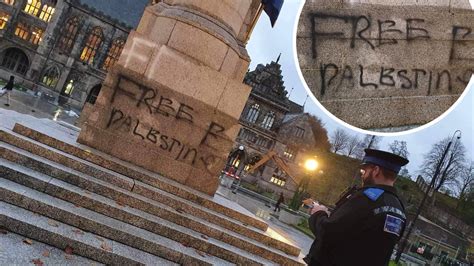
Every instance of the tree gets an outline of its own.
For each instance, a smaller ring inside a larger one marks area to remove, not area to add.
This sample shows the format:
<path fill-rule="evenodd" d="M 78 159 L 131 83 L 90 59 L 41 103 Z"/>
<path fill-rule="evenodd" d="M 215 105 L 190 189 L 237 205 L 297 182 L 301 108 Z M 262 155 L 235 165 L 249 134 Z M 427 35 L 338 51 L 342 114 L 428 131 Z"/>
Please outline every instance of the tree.
<path fill-rule="evenodd" d="M 346 148 L 349 137 L 350 137 L 346 131 L 340 128 L 337 128 L 333 133 L 331 137 L 331 141 L 332 151 L 335 153 L 339 152 L 337 151 L 342 151 Z"/>
<path fill-rule="evenodd" d="M 455 209 L 459 209 L 461 203 L 466 199 L 468 194 L 470 193 L 473 188 L 474 190 L 474 161 L 471 161 L 471 162 L 464 166 L 464 168 L 461 172 L 457 181 L 457 185 L 459 190 L 459 193 L 458 202 Z"/>
<path fill-rule="evenodd" d="M 316 145 L 321 149 L 325 151 L 329 151 L 331 147 L 331 144 L 329 143 L 327 131 L 324 127 L 323 123 L 320 119 L 313 115 L 310 115 L 310 117 L 309 122 L 312 129 Z"/>
<path fill-rule="evenodd" d="M 373 135 L 365 135 L 363 139 L 359 141 L 359 145 L 354 153 L 354 157 L 360 159 L 364 158 L 364 149 L 370 148 L 373 149 L 377 149 L 379 148 L 379 144 L 382 138 L 382 137 L 377 136 Z"/>
<path fill-rule="evenodd" d="M 364 148 L 379 149 L 379 144 L 382 139 L 382 137 L 373 135 L 367 135 L 366 134 L 361 144 Z"/>
<path fill-rule="evenodd" d="M 433 189 L 433 192 L 439 191 L 440 187 L 448 187 L 455 184 L 457 176 L 458 176 L 463 168 L 463 165 L 465 161 L 465 154 L 466 150 L 464 146 L 460 141 L 454 140 L 443 162 L 440 162 L 445 151 L 451 139 L 448 137 L 434 144 L 429 152 L 424 155 L 424 161 L 420 173 L 428 179 L 432 179 L 438 164 L 441 163 L 441 168 Z"/>
<path fill-rule="evenodd" d="M 395 140 L 389 145 L 389 150 L 393 153 L 402 157 L 407 158 L 408 158 L 409 154 L 407 146 L 407 144 L 405 141 L 401 141 Z"/>
<path fill-rule="evenodd" d="M 347 156 L 351 157 L 350 156 L 355 154 L 360 146 L 360 143 L 361 141 L 357 135 L 355 134 L 356 135 L 349 136 L 346 147 L 345 148 Z"/>

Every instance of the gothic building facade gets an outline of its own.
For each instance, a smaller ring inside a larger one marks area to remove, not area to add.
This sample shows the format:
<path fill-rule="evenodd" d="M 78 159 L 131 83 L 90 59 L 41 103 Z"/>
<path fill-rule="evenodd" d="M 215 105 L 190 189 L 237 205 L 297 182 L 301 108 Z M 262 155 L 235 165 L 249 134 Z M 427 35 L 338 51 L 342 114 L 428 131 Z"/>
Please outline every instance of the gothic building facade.
<path fill-rule="evenodd" d="M 290 100 L 284 85 L 281 67 L 278 59 L 267 65 L 259 64 L 256 69 L 247 73 L 244 82 L 253 88 L 240 118 L 241 129 L 237 137 L 234 149 L 229 155 L 226 171 L 230 169 L 244 181 L 255 184 L 263 190 L 277 194 L 283 192 L 286 198 L 291 197 L 298 185 L 299 179 L 306 173 L 302 172 L 304 160 L 314 155 L 313 151 L 319 148 L 324 149 L 328 148 L 327 133 L 317 118 L 304 112 L 304 107 Z M 260 167 L 253 169 L 253 165 L 262 158 L 266 158 L 270 155 L 274 155 Z M 323 141 L 318 141 L 320 136 Z"/>
<path fill-rule="evenodd" d="M 24 88 L 39 92 L 53 102 L 64 104 L 80 109 L 86 100 L 94 101 L 100 89 L 100 85 L 106 75 L 108 69 L 117 61 L 129 32 L 137 26 L 148 0 L 111 0 L 107 1 L 87 0 L 0 0 L 0 78 L 7 79 L 11 75 L 15 75 L 17 84 Z"/>

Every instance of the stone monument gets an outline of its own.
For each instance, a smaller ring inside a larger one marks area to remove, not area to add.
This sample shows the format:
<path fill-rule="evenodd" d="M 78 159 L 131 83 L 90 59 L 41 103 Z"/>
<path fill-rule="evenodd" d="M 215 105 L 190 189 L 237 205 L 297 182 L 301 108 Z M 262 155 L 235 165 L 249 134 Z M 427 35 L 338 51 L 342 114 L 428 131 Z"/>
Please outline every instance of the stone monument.
<path fill-rule="evenodd" d="M 380 0 L 358 1 L 336 0 L 319 1 L 307 0 L 300 17 L 297 35 L 297 50 L 301 71 L 308 86 L 315 96 L 326 109 L 340 119 L 354 126 L 367 129 L 397 127 L 422 125 L 435 119 L 451 107 L 463 92 L 474 71 L 474 14 L 468 1 L 418 1 L 412 0 L 399 2 Z"/>
<path fill-rule="evenodd" d="M 260 5 L 260 0 L 225 1 L 165 0 L 147 7 L 136 31 L 131 32 L 119 60 L 107 76 L 95 105 L 87 105 L 82 114 L 85 120 L 78 142 L 164 176 L 210 195 L 214 194 L 218 186 L 218 177 L 240 127 L 237 121 L 250 92 L 250 87 L 242 83 L 250 61 L 245 46 Z"/>

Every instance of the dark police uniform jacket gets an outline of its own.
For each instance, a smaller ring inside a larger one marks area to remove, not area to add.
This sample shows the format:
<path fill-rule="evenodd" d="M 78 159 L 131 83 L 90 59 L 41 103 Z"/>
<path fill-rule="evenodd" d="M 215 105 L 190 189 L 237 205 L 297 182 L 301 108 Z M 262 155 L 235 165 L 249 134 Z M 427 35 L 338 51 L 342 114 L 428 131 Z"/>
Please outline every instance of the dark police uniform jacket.
<path fill-rule="evenodd" d="M 309 226 L 316 238 L 311 247 L 310 252 L 304 260 L 310 265 L 387 265 L 394 247 L 405 229 L 406 219 L 403 205 L 397 196 L 395 187 L 381 185 L 375 185 L 353 190 L 343 196 L 329 216 L 323 211 L 316 212 L 309 219 Z"/>

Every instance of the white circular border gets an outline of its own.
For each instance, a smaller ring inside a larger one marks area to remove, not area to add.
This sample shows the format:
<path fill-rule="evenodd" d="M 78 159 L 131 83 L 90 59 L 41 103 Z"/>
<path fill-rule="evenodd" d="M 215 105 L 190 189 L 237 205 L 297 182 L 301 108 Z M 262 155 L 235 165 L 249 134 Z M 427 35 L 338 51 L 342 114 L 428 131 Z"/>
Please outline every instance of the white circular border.
<path fill-rule="evenodd" d="M 301 68 L 299 62 L 297 52 L 296 42 L 297 38 L 297 30 L 300 18 L 301 13 L 305 4 L 306 0 L 302 0 L 297 15 L 295 22 L 293 33 L 293 56 L 297 70 L 298 76 L 311 100 L 328 116 L 341 125 L 363 134 L 373 135 L 387 137 L 392 137 L 406 135 L 418 132 L 427 128 L 437 123 L 447 116 L 451 111 L 455 109 L 468 93 L 471 88 L 474 87 L 474 73 L 472 76 L 467 86 L 461 95 L 451 107 L 442 114 L 433 120 L 425 124 L 415 128 L 409 130 L 397 132 L 379 132 L 366 130 L 353 126 L 342 120 L 337 117 L 327 110 L 317 99 L 311 91 L 306 82 L 302 74 Z M 470 0 L 471 6 L 474 11 L 474 0 Z"/>

